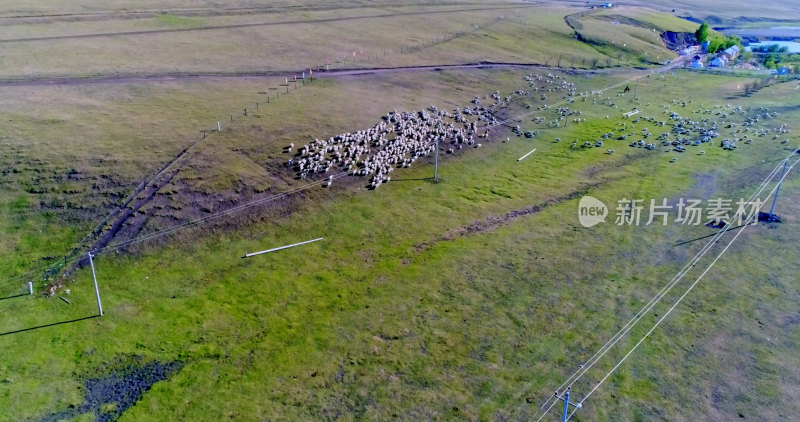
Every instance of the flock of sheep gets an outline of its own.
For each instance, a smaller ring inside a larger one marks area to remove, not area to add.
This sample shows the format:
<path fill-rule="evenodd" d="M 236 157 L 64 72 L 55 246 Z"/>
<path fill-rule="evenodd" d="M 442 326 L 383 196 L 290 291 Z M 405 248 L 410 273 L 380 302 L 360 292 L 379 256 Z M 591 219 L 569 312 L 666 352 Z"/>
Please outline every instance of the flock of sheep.
<path fill-rule="evenodd" d="M 354 176 L 369 177 L 369 188 L 376 189 L 382 184 L 391 180 L 391 173 L 396 168 L 408 168 L 419 158 L 434 155 L 438 147 L 441 153 L 452 154 L 466 147 L 477 148 L 483 146 L 479 141 L 488 137 L 490 129 L 500 125 L 495 115 L 498 108 L 506 107 L 517 97 L 534 96 L 531 92 L 519 90 L 501 98 L 499 90 L 482 98 L 488 105 L 482 105 L 479 96 L 473 99 L 470 106 L 458 107 L 451 112 L 431 106 L 426 110 L 407 112 L 392 111 L 382 116 L 380 122 L 368 129 L 345 133 L 325 139 L 316 139 L 301 146 L 290 145 L 285 149 L 295 156 L 287 163 L 296 171 L 299 178 L 304 179 L 315 174 L 328 174 L 334 169 Z M 574 93 L 574 85 L 555 75 L 530 75 L 524 78 L 542 101 L 546 100 L 546 93 L 566 90 Z M 326 182 L 323 186 L 330 187 L 335 177 L 331 175 L 325 178 Z"/>
<path fill-rule="evenodd" d="M 297 149 L 296 158 L 290 161 L 301 179 L 313 174 L 324 174 L 335 168 L 355 176 L 370 177 L 369 187 L 374 189 L 391 180 L 390 174 L 394 168 L 408 168 L 418 159 L 435 153 L 438 144 L 449 154 L 465 146 L 480 147 L 476 140 L 488 136 L 488 129 L 479 134 L 479 122 L 489 127 L 496 122 L 490 110 L 484 107 L 468 108 L 456 109 L 452 114 L 432 106 L 427 110 L 404 112 L 392 111 L 382 117 L 380 122 L 371 128 L 342 134 L 326 139 L 316 139 Z M 473 121 L 464 115 L 478 115 Z M 328 177 L 326 187 L 331 185 L 333 178 Z M 294 151 L 294 145 L 289 145 L 290 151 Z"/>
<path fill-rule="evenodd" d="M 285 149 L 295 156 L 288 163 L 302 180 L 313 175 L 329 174 L 334 169 L 344 174 L 369 178 L 368 188 L 374 189 L 391 180 L 391 174 L 395 168 L 409 168 L 416 160 L 439 153 L 453 154 L 466 147 L 478 148 L 482 145 L 479 141 L 488 137 L 491 129 L 501 124 L 495 116 L 500 108 L 508 107 L 515 99 L 528 109 L 527 99 L 542 101 L 536 111 L 546 111 L 551 108 L 545 103 L 548 94 L 558 93 L 567 106 L 556 108 L 554 118 L 546 122 L 547 128 L 561 128 L 568 122 L 579 123 L 586 121 L 581 111 L 571 108 L 576 101 L 598 103 L 616 109 L 618 105 L 600 90 L 577 91 L 576 86 L 562 76 L 549 74 L 530 74 L 524 77 L 530 90 L 517 90 L 506 96 L 501 96 L 499 91 L 472 99 L 470 106 L 456 107 L 452 112 L 432 106 L 425 110 L 406 112 L 393 111 L 381 116 L 381 120 L 371 128 L 342 134 L 325 139 L 317 139 L 296 148 L 292 143 Z M 610 132 L 603 133 L 596 139 L 583 142 L 581 148 L 602 147 L 607 140 L 626 140 L 630 137 L 640 137 L 628 145 L 654 151 L 659 143 L 669 151 L 685 152 L 687 146 L 701 145 L 719 137 L 722 130 L 727 130 L 731 135 L 720 140 L 720 147 L 727 150 L 737 149 L 739 143 L 750 144 L 754 138 L 772 135 L 774 140 L 789 132 L 785 124 L 772 128 L 757 128 L 756 124 L 778 117 L 778 113 L 762 107 L 745 109 L 739 106 L 723 105 L 701 107 L 693 112 L 697 117 L 685 117 L 670 108 L 686 108 L 693 100 L 674 100 L 669 104 L 659 104 L 666 117 L 661 119 L 643 116 L 631 119 L 639 110 L 626 113 Z M 519 125 L 507 126 L 518 136 L 533 138 L 539 131 L 523 131 Z M 671 125 L 671 129 L 663 131 L 656 136 L 648 126 L 636 130 L 636 124 L 641 122 L 657 128 Z M 328 175 L 323 186 L 330 187 L 334 179 L 334 175 Z M 535 124 L 545 124 L 546 118 L 540 116 L 533 119 Z M 570 147 L 577 149 L 579 140 L 575 139 Z M 608 149 L 607 154 L 614 154 L 614 149 Z M 623 98 L 624 92 L 616 95 Z"/>

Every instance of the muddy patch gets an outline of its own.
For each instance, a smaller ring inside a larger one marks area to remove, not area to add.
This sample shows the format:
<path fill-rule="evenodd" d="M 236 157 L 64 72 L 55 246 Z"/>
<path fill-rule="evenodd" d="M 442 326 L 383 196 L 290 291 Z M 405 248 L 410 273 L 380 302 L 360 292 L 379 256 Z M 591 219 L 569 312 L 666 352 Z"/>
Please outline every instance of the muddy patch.
<path fill-rule="evenodd" d="M 130 408 L 157 382 L 168 379 L 182 368 L 183 364 L 179 362 L 163 363 L 155 361 L 143 363 L 137 361 L 124 367 L 112 370 L 100 376 L 86 379 L 81 388 L 84 392 L 84 403 L 76 406 L 72 405 L 65 410 L 53 413 L 42 417 L 41 422 L 54 422 L 67 419 L 71 419 L 87 413 L 93 413 L 97 421 L 105 422 L 117 420 L 126 410 Z"/>

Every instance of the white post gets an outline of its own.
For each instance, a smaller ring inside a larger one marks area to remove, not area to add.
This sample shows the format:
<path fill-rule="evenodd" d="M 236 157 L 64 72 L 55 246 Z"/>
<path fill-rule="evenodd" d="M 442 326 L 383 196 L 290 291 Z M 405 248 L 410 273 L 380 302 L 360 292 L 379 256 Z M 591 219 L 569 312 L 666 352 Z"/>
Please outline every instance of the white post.
<path fill-rule="evenodd" d="M 315 242 L 319 241 L 325 238 L 317 238 L 315 239 L 279 247 L 266 250 L 252 253 L 248 253 L 241 258 L 247 258 L 258 255 L 276 251 L 294 247 L 297 246 Z"/>
<path fill-rule="evenodd" d="M 534 149 L 524 155 L 518 159 L 518 162 L 521 161 L 527 157 L 531 154 L 536 151 L 535 147 Z"/>
<path fill-rule="evenodd" d="M 218 126 L 217 124 L 218 128 L 218 132 L 221 132 L 221 125 L 219 120 L 218 122 Z"/>
<path fill-rule="evenodd" d="M 33 295 L 33 284 L 32 282 L 28 282 L 29 294 L 32 295 Z"/>
<path fill-rule="evenodd" d="M 436 138 L 435 157 L 434 177 L 434 181 L 438 181 L 438 166 L 439 146 L 439 138 Z"/>
<path fill-rule="evenodd" d="M 93 263 L 93 255 L 90 253 L 88 253 L 92 274 L 94 282 L 94 285 L 96 296 L 98 307 L 99 315 L 102 316 L 103 314 L 102 306 L 97 282 L 96 278 L 95 269 Z"/>

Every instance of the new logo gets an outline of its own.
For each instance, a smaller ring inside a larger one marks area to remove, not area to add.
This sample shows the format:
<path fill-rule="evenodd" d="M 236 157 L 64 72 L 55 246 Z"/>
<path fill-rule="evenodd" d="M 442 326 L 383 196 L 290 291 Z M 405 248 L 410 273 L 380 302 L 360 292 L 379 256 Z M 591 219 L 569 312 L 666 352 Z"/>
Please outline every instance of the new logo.
<path fill-rule="evenodd" d="M 580 224 L 584 227 L 591 227 L 602 222 L 604 222 L 608 214 L 608 209 L 603 202 L 591 196 L 588 195 L 581 198 L 579 205 L 578 215 Z"/>

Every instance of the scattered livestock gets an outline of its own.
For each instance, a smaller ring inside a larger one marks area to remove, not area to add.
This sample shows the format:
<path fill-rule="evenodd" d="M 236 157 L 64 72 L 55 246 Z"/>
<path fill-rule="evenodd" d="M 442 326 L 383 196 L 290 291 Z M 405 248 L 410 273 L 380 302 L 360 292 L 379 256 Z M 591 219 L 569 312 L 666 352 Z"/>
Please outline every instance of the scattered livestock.
<path fill-rule="evenodd" d="M 409 168 L 416 160 L 435 154 L 437 148 L 447 154 L 453 154 L 467 146 L 479 149 L 482 145 L 478 140 L 489 137 L 489 129 L 499 124 L 494 115 L 497 107 L 506 107 L 517 98 L 540 98 L 543 102 L 550 93 L 565 93 L 567 98 L 577 95 L 575 85 L 561 76 L 549 74 L 530 74 L 525 76 L 529 89 L 518 89 L 505 96 L 498 91 L 482 97 L 476 95 L 470 102 L 470 106 L 457 107 L 450 112 L 431 106 L 426 110 L 407 112 L 392 111 L 383 116 L 380 122 L 368 129 L 341 134 L 327 139 L 316 139 L 296 148 L 293 142 L 285 149 L 295 155 L 287 164 L 294 169 L 301 180 L 316 174 L 325 174 L 337 169 L 351 175 L 369 178 L 369 187 L 374 189 L 391 180 L 390 173 L 396 168 Z M 561 127 L 566 116 L 581 115 L 581 111 L 559 108 L 557 119 L 550 124 L 554 127 Z M 533 138 L 539 131 L 522 131 L 518 126 L 512 129 L 518 136 Z M 334 178 L 328 175 L 323 182 L 323 187 L 330 187 Z M 544 104 L 538 109 L 549 110 L 548 106 Z"/>
<path fill-rule="evenodd" d="M 371 128 L 342 134 L 326 139 L 316 139 L 296 148 L 293 142 L 286 149 L 295 155 L 288 163 L 302 180 L 316 174 L 326 174 L 335 168 L 350 175 L 369 178 L 369 188 L 374 189 L 391 180 L 390 174 L 396 168 L 408 168 L 419 159 L 440 152 L 453 155 L 466 147 L 481 148 L 480 138 L 489 138 L 490 129 L 500 124 L 495 116 L 498 108 L 508 107 L 517 99 L 517 106 L 530 108 L 529 100 L 546 101 L 548 94 L 559 93 L 567 106 L 554 107 L 553 121 L 540 116 L 533 117 L 532 121 L 554 129 L 565 127 L 569 119 L 574 123 L 586 122 L 582 111 L 571 108 L 574 102 L 592 100 L 592 104 L 600 103 L 608 108 L 620 107 L 600 90 L 577 91 L 576 86 L 561 76 L 551 74 L 537 75 L 530 74 L 524 77 L 529 86 L 527 90 L 518 89 L 505 96 L 498 91 L 471 99 L 469 106 L 459 106 L 449 111 L 432 106 L 425 110 L 406 112 L 393 111 L 381 116 L 381 120 Z M 668 104 L 658 104 L 662 118 L 644 115 L 643 109 L 635 108 L 623 114 L 612 130 L 599 134 L 599 138 L 583 141 L 576 139 L 569 147 L 574 150 L 581 148 L 603 148 L 608 141 L 641 138 L 628 144 L 633 147 L 654 151 L 659 143 L 670 151 L 685 152 L 689 146 L 698 146 L 719 138 L 719 147 L 733 152 L 742 144 L 748 145 L 758 138 L 772 139 L 784 144 L 790 142 L 786 137 L 790 130 L 785 123 L 766 128 L 763 124 L 781 115 L 764 107 L 744 107 L 726 104 L 707 107 L 701 104 L 695 111 L 691 109 L 692 100 L 674 99 Z M 538 130 L 524 130 L 518 125 L 508 126 L 518 137 L 533 138 L 539 134 Z M 323 180 L 323 187 L 331 187 L 334 177 L 329 175 Z M 537 110 L 547 112 L 552 108 L 543 103 Z M 606 155 L 614 154 L 614 149 L 606 149 Z M 503 142 L 511 142 L 507 136 Z"/>

